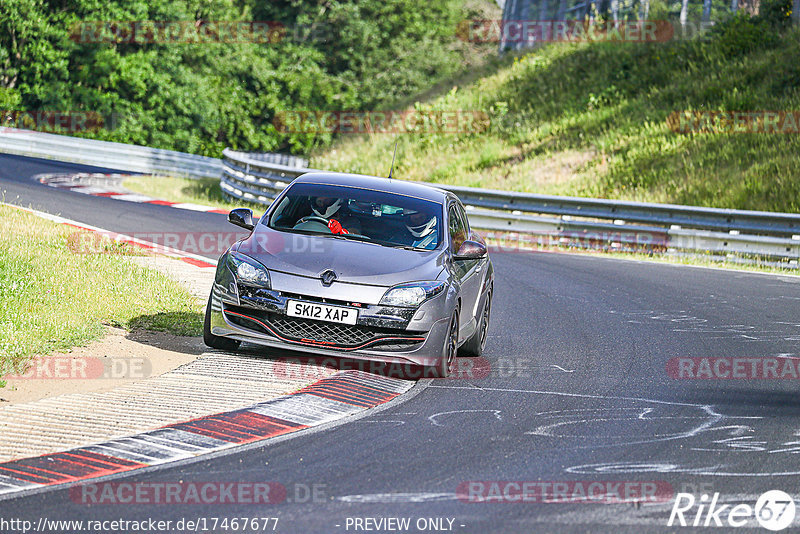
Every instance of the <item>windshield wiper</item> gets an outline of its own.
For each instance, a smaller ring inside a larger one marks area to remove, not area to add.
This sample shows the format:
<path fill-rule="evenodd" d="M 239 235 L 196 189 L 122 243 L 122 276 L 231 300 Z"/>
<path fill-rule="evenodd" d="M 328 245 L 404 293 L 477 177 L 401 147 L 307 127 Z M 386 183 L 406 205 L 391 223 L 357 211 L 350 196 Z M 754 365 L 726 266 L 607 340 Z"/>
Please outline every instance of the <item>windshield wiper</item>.
<path fill-rule="evenodd" d="M 373 240 L 367 236 L 362 235 L 358 234 L 318 234 L 327 237 L 331 237 L 337 239 L 356 241 L 376 245 L 381 246 L 385 246 L 381 242 Z"/>
<path fill-rule="evenodd" d="M 358 234 L 333 234 L 331 237 L 342 239 L 353 240 L 377 245 L 385 247 L 418 251 L 423 250 L 409 245 L 403 245 L 391 242 L 376 240 L 374 240 L 366 236 Z"/>
<path fill-rule="evenodd" d="M 352 240 L 377 243 L 367 236 L 359 234 L 331 234 L 331 236 L 335 238 Z M 326 235 L 328 234 L 323 234 Z"/>
<path fill-rule="evenodd" d="M 279 231 L 284 232 L 302 235 L 330 235 L 328 234 L 311 230 L 298 230 L 293 228 L 283 227 L 278 227 L 268 226 L 268 228 Z"/>

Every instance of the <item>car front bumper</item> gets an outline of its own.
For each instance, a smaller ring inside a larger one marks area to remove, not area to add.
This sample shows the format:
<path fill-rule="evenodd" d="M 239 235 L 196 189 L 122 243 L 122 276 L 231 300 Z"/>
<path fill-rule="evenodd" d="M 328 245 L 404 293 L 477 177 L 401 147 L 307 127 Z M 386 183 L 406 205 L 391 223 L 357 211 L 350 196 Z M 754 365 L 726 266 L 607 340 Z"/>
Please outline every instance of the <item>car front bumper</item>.
<path fill-rule="evenodd" d="M 447 336 L 450 316 L 446 309 L 444 294 L 431 300 L 416 310 L 396 310 L 404 313 L 377 313 L 387 311 L 371 305 L 359 318 L 359 324 L 353 329 L 368 330 L 374 339 L 365 343 L 356 342 L 341 346 L 315 339 L 313 335 L 288 335 L 286 326 L 294 320 L 285 315 L 286 300 L 290 299 L 281 292 L 261 290 L 260 295 L 238 295 L 235 303 L 231 294 L 215 283 L 212 292 L 210 318 L 211 334 L 226 337 L 267 347 L 311 353 L 315 355 L 359 359 L 390 363 L 402 363 L 423 366 L 437 366 L 441 360 L 445 340 Z M 313 322 L 315 327 L 348 328 L 336 323 L 300 320 L 301 324 Z M 293 298 L 303 299 L 302 294 Z"/>

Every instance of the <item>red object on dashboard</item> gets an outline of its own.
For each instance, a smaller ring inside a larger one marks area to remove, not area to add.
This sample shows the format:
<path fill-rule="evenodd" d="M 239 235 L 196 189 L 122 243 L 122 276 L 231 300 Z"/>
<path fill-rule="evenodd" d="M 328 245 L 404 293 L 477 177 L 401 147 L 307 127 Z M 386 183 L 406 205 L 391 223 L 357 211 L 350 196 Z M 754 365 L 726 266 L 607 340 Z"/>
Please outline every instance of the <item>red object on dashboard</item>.
<path fill-rule="evenodd" d="M 334 219 L 330 219 L 328 223 L 328 227 L 333 234 L 348 234 L 349 232 L 341 226 L 341 225 L 338 221 Z"/>

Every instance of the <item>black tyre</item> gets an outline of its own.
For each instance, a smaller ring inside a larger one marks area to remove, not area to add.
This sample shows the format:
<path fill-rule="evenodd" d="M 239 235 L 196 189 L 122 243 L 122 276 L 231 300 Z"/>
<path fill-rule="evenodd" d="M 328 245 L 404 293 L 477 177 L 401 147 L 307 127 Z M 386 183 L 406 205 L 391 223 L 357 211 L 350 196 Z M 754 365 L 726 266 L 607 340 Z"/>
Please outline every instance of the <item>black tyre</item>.
<path fill-rule="evenodd" d="M 478 326 L 475 332 L 471 337 L 459 350 L 459 356 L 472 357 L 479 357 L 483 355 L 487 337 L 487 333 L 490 319 L 492 293 L 491 289 L 488 293 L 478 320 Z"/>
<path fill-rule="evenodd" d="M 227 351 L 235 351 L 240 345 L 240 341 L 215 335 L 211 333 L 210 321 L 211 315 L 211 296 L 210 294 L 207 304 L 205 313 L 203 333 L 203 342 L 209 347 L 220 350 Z"/>
<path fill-rule="evenodd" d="M 458 349 L 458 329 L 459 325 L 458 318 L 458 311 L 455 311 L 450 321 L 448 333 L 442 348 L 442 357 L 439 363 L 435 366 L 431 366 L 429 375 L 439 378 L 444 378 L 450 375 L 454 367 Z"/>

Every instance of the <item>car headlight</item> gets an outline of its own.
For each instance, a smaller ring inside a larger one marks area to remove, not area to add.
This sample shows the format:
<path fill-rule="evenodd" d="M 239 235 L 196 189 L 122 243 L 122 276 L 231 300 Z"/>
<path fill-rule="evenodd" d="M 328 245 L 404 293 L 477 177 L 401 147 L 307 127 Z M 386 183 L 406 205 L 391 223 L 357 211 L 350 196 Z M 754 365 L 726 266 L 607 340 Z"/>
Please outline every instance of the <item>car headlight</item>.
<path fill-rule="evenodd" d="M 259 262 L 243 254 L 236 252 L 230 252 L 228 255 L 228 263 L 238 282 L 248 285 L 267 289 L 271 288 L 270 278 L 267 269 Z"/>
<path fill-rule="evenodd" d="M 420 305 L 424 301 L 435 296 L 444 290 L 445 286 L 445 282 L 441 281 L 432 281 L 430 282 L 417 282 L 396 286 L 388 290 L 384 295 L 380 301 L 380 305 L 411 307 Z"/>

